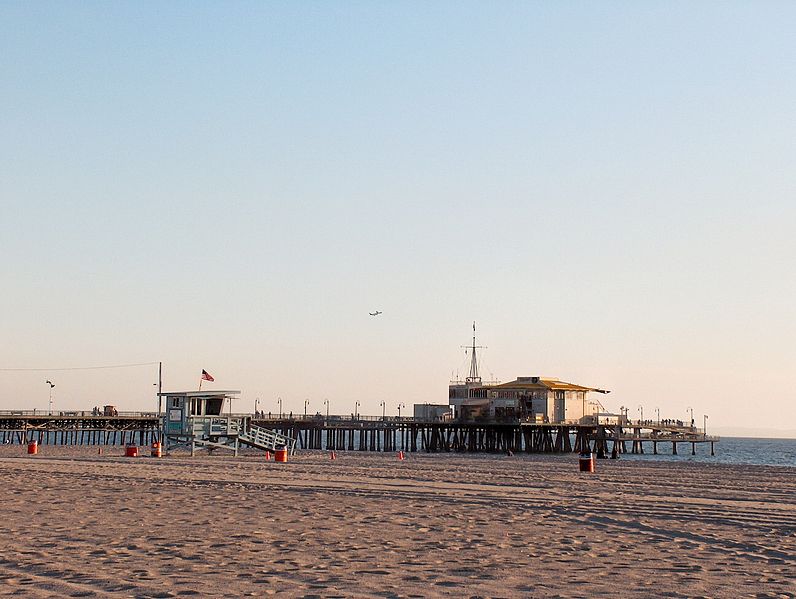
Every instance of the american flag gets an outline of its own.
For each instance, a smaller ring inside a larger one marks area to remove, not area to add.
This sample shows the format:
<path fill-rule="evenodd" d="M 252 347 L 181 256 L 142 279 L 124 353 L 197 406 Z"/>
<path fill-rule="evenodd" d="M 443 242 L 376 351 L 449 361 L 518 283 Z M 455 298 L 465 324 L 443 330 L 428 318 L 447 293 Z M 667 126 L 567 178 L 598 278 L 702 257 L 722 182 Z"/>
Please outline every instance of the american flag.
<path fill-rule="evenodd" d="M 214 381 L 214 377 L 211 376 L 207 371 L 203 369 L 202 372 L 201 379 L 204 380 L 210 381 Z"/>

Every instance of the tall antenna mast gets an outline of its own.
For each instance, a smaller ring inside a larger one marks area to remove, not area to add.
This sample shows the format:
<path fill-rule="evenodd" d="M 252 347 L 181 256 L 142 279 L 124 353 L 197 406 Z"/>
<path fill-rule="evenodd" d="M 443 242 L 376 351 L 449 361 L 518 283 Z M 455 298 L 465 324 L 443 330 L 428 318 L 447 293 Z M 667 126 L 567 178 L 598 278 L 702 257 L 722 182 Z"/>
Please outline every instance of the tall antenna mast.
<path fill-rule="evenodd" d="M 466 383 L 481 383 L 481 378 L 478 372 L 477 354 L 476 349 L 486 349 L 486 346 L 476 346 L 476 323 L 473 321 L 473 337 L 472 346 L 468 349 L 471 349 L 471 358 L 470 371 L 469 375 L 466 379 Z M 466 348 L 466 345 L 461 347 Z"/>

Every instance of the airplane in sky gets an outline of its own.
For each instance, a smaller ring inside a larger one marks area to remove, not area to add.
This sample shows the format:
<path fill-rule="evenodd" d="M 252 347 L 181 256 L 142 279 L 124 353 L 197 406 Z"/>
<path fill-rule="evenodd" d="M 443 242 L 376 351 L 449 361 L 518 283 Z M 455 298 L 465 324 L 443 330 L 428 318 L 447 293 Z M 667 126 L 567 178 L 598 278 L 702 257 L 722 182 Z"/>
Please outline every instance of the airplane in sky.
<path fill-rule="evenodd" d="M 374 312 L 369 312 L 369 315 L 372 316 L 376 316 L 382 314 L 382 311 L 376 311 Z"/>

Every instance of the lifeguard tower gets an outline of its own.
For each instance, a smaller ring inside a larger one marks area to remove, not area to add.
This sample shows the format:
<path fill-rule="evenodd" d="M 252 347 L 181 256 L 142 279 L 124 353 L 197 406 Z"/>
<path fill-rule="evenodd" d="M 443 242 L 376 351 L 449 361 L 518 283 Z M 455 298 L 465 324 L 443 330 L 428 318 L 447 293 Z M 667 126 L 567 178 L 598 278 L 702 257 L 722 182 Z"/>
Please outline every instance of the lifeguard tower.
<path fill-rule="evenodd" d="M 179 392 L 163 392 L 158 395 L 165 398 L 165 411 L 162 424 L 165 449 L 182 446 L 190 446 L 193 456 L 197 447 L 214 448 L 230 450 L 237 456 L 240 445 L 244 444 L 265 451 L 274 451 L 279 448 L 287 448 L 292 455 L 295 449 L 295 440 L 270 429 L 253 425 L 249 415 L 231 414 L 223 415 L 222 411 L 227 401 L 238 395 L 241 391 L 183 391 Z"/>

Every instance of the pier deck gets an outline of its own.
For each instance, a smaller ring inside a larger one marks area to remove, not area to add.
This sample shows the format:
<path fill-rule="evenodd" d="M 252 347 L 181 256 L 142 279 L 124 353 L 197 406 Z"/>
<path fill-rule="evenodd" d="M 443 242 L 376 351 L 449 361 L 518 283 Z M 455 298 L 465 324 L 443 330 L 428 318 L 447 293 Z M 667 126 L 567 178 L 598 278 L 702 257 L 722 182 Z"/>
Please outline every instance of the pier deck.
<path fill-rule="evenodd" d="M 328 416 L 254 418 L 252 414 L 234 414 L 230 416 L 246 418 L 250 424 L 267 428 L 297 440 L 297 449 L 353 451 L 563 453 L 592 451 L 603 457 L 629 453 L 642 453 L 651 445 L 653 454 L 658 454 L 658 444 L 671 444 L 672 454 L 677 454 L 678 444 L 691 444 L 691 453 L 695 452 L 695 444 L 710 443 L 712 456 L 718 438 L 694 427 L 633 422 L 620 425 L 564 423 L 430 421 L 412 418 Z M 0 443 L 24 444 L 34 440 L 43 445 L 123 445 L 130 443 L 144 445 L 161 440 L 160 417 L 154 412 L 131 412 L 110 416 L 95 416 L 90 412 L 61 412 L 48 414 L 20 411 L 2 411 L 0 415 Z"/>

